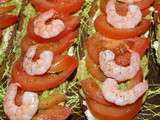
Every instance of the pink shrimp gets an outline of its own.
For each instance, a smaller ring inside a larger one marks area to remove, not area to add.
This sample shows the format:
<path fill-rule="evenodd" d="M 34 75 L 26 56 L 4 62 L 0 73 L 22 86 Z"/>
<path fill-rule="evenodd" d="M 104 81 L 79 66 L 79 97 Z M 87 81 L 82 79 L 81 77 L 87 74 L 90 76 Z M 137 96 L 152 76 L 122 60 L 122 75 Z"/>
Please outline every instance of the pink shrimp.
<path fill-rule="evenodd" d="M 54 16 L 55 12 L 53 9 L 48 11 L 47 11 L 41 14 L 35 19 L 34 24 L 34 31 L 36 35 L 40 36 L 45 39 L 48 39 L 56 36 L 60 34 L 65 28 L 64 22 L 63 21 L 59 19 L 55 19 L 51 21 L 51 23 L 47 25 L 46 23 L 47 21 L 48 20 Z"/>
<path fill-rule="evenodd" d="M 108 5 L 107 3 L 106 8 L 107 18 L 106 18 L 109 24 L 111 24 L 113 27 L 121 29 L 123 28 L 130 29 L 128 28 L 133 28 L 140 23 L 141 19 L 142 19 L 142 15 L 141 11 L 139 7 L 135 5 L 129 5 L 128 7 L 128 11 L 126 16 L 121 16 L 117 14 L 115 4 L 116 1 L 114 0 L 109 0 Z"/>
<path fill-rule="evenodd" d="M 116 80 L 115 79 L 107 78 L 104 82 L 102 86 L 102 93 L 105 99 L 110 102 L 120 106 L 123 106 L 134 103 L 135 102 L 145 93 L 148 88 L 148 84 L 146 82 L 142 82 L 136 85 L 132 88 L 128 90 L 124 91 L 118 89 L 118 84 Z"/>
<path fill-rule="evenodd" d="M 11 120 L 31 120 L 35 113 L 36 113 L 38 109 L 38 105 L 39 101 L 38 94 L 33 92 L 24 92 L 24 94 L 22 98 L 22 104 L 21 106 L 17 106 L 15 103 L 15 99 L 17 92 L 18 86 L 21 86 L 17 83 L 12 83 L 8 86 L 6 94 L 4 98 L 3 107 L 4 105 L 4 111 L 9 118 Z"/>
<path fill-rule="evenodd" d="M 114 60 L 115 59 L 115 55 L 112 51 L 108 50 L 100 52 L 99 61 L 101 70 L 102 70 L 107 77 L 110 77 L 115 79 L 119 82 L 125 81 L 134 77 L 140 69 L 140 55 L 137 53 L 131 50 L 128 50 L 131 52 L 130 65 L 126 67 L 121 66 L 117 64 L 116 63 Z"/>
<path fill-rule="evenodd" d="M 37 45 L 35 45 L 30 47 L 29 47 L 24 58 L 23 65 L 23 69 L 25 70 L 27 74 L 32 75 L 41 75 L 47 72 L 51 65 L 52 65 L 53 55 L 52 51 L 47 51 L 47 50 L 42 52 L 40 55 L 40 59 L 39 59 L 35 62 L 32 61 L 32 60 L 36 53 Z"/>

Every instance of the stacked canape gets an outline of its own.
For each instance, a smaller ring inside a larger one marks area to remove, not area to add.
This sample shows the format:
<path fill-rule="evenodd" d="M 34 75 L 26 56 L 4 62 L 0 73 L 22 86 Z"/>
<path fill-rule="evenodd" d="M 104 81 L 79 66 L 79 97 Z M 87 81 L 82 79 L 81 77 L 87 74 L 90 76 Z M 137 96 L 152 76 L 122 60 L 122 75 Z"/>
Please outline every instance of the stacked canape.
<path fill-rule="evenodd" d="M 85 97 L 87 105 L 91 113 L 96 119 L 103 120 L 129 120 L 133 119 L 140 110 L 143 103 L 142 100 L 143 96 L 148 88 L 148 83 L 144 80 L 143 73 L 141 67 L 141 59 L 145 53 L 149 45 L 149 40 L 148 36 L 142 35 L 149 29 L 150 25 L 150 20 L 146 19 L 145 15 L 149 14 L 148 8 L 154 3 L 154 0 L 149 1 L 147 0 L 139 0 L 135 1 L 129 0 L 118 0 L 120 1 L 112 0 L 101 0 L 100 5 L 101 11 L 101 15 L 97 17 L 94 23 L 97 33 L 91 37 L 89 37 L 86 43 L 87 53 L 85 60 L 85 64 L 89 75 L 88 75 L 86 80 L 82 80 L 80 81 Z"/>
<path fill-rule="evenodd" d="M 68 118 L 72 111 L 70 108 L 64 106 L 65 94 L 61 92 L 65 91 L 66 87 L 61 91 L 58 87 L 66 81 L 69 76 L 73 73 L 77 66 L 77 61 L 74 56 L 67 55 L 67 51 L 72 45 L 77 35 L 77 28 L 79 24 L 80 20 L 80 16 L 73 16 L 73 13 L 77 12 L 82 6 L 83 0 L 73 2 L 69 2 L 69 0 L 54 1 L 49 1 L 49 0 L 45 2 L 37 0 L 32 0 L 31 2 L 36 9 L 38 14 L 33 17 L 31 17 L 28 23 L 27 32 L 20 45 L 21 50 L 21 54 L 18 60 L 14 64 L 12 68 L 11 76 L 3 104 L 5 113 L 10 120 L 28 120 L 32 119 L 37 120 L 50 120 L 48 119 L 57 120 L 64 120 Z M 72 5 L 74 8 L 69 9 Z M 45 93 L 41 92 L 45 91 Z"/>

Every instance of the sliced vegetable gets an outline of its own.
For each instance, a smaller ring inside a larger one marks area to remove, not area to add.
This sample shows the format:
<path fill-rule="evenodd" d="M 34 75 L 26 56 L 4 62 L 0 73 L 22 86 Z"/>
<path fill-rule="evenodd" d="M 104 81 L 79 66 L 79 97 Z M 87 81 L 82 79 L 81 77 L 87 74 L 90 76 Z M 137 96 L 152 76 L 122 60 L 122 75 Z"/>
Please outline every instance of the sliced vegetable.
<path fill-rule="evenodd" d="M 16 6 L 15 5 L 11 5 L 11 6 L 0 7 L 0 14 L 3 14 L 12 10 L 16 8 Z"/>
<path fill-rule="evenodd" d="M 68 108 L 56 105 L 57 106 L 55 106 L 50 109 L 44 110 L 40 110 L 37 115 L 32 119 L 34 120 L 66 120 L 69 116 L 71 112 L 72 111 Z"/>
<path fill-rule="evenodd" d="M 74 37 L 75 39 L 77 35 L 77 32 L 72 32 L 68 34 L 63 38 L 58 41 L 53 42 L 49 43 L 41 44 L 39 42 L 37 51 L 38 55 L 45 49 L 47 49 L 53 51 L 53 52 L 55 56 L 62 53 L 68 49 L 69 48 L 70 48 L 74 41 Z M 32 39 L 27 36 L 25 36 L 21 43 L 21 46 L 22 54 L 26 54 L 25 53 L 27 50 L 29 46 L 36 44 Z"/>
<path fill-rule="evenodd" d="M 71 0 L 73 1 L 69 0 L 31 0 L 32 5 L 33 4 L 37 11 L 42 12 L 46 11 L 50 9 L 54 9 L 58 11 L 63 13 L 64 14 L 71 14 L 78 11 L 78 9 L 79 11 L 81 7 L 84 1 L 85 0 Z"/>
<path fill-rule="evenodd" d="M 0 28 L 2 29 L 10 26 L 14 24 L 18 21 L 18 17 L 13 15 L 0 15 Z"/>
<path fill-rule="evenodd" d="M 123 39 L 132 38 L 138 36 L 142 34 L 148 30 L 150 25 L 150 21 L 148 20 L 142 20 L 142 21 L 139 25 L 134 28 L 128 29 L 119 29 L 115 28 L 108 24 L 104 15 L 99 16 L 97 19 L 96 18 L 94 25 L 95 23 L 96 30 L 103 35 L 110 38 L 115 39 Z"/>
<path fill-rule="evenodd" d="M 116 55 L 116 57 L 120 55 L 122 55 L 127 52 L 127 50 L 125 40 L 118 40 L 118 41 L 116 40 L 107 38 L 102 36 L 103 35 L 97 34 L 94 36 L 89 38 L 87 42 L 87 49 L 89 57 L 97 64 L 99 64 L 99 54 L 101 51 L 108 50 L 112 50 Z M 130 44 L 132 43 L 128 43 L 126 44 Z M 93 52 L 94 50 L 94 54 Z"/>
<path fill-rule="evenodd" d="M 61 19 L 64 23 L 65 25 L 65 28 L 60 34 L 55 37 L 47 39 L 45 39 L 39 36 L 34 33 L 34 25 L 33 23 L 35 18 L 32 18 L 29 23 L 28 28 L 28 36 L 33 40 L 38 43 L 45 43 L 57 41 L 65 37 L 66 35 L 75 30 L 75 28 L 79 25 L 80 19 L 78 16 L 66 16 L 65 18 L 65 16 L 61 14 L 58 14 L 53 17 Z"/>
<path fill-rule="evenodd" d="M 97 103 L 97 102 L 88 97 L 87 98 L 87 104 L 89 108 L 89 109 L 91 112 L 97 119 L 102 120 L 132 120 L 134 117 L 140 110 L 142 103 L 142 99 L 137 100 L 134 104 L 129 105 L 121 107 L 115 106 L 109 106 Z"/>
<path fill-rule="evenodd" d="M 53 62 L 52 65 L 48 71 L 48 73 L 57 73 L 67 70 L 71 63 L 69 62 L 71 62 L 71 58 L 67 56 L 57 56 Z"/>
<path fill-rule="evenodd" d="M 12 74 L 12 78 L 14 82 L 18 82 L 21 86 L 21 87 L 23 90 L 36 91 L 41 91 L 46 90 L 50 88 L 53 88 L 57 86 L 66 80 L 71 74 L 75 69 L 77 66 L 77 60 L 73 57 L 68 56 L 69 61 L 67 65 L 68 65 L 68 69 L 65 70 L 59 73 L 51 74 L 47 73 L 43 75 L 35 76 L 31 76 L 26 73 L 23 69 L 22 63 L 23 61 L 23 57 L 21 57 L 19 61 L 18 61 L 13 65 Z M 56 60 L 55 58 L 54 60 Z"/>
<path fill-rule="evenodd" d="M 82 88 L 84 92 L 88 97 L 92 99 L 98 103 L 109 106 L 117 106 L 105 100 L 103 96 L 100 88 L 96 82 L 96 81 L 91 78 L 90 78 L 86 80 L 82 80 L 81 83 Z M 134 86 L 142 81 L 143 81 L 143 75 L 142 70 L 140 70 L 135 77 L 131 80 L 129 81 L 131 82 L 127 83 L 127 89 L 130 89 Z"/>
<path fill-rule="evenodd" d="M 128 39 L 123 39 L 119 40 L 111 39 L 101 36 L 103 35 L 97 34 L 96 35 L 89 38 L 88 37 L 87 44 L 87 49 L 89 57 L 94 61 L 94 63 L 98 65 L 99 63 L 99 53 L 102 51 L 107 50 L 111 50 L 115 53 L 116 57 L 116 59 L 115 59 L 117 64 L 126 66 L 127 65 L 130 63 L 130 54 L 128 54 L 128 51 L 126 45 L 128 45 L 130 49 L 134 50 L 134 51 L 139 53 L 142 57 L 144 55 L 146 50 L 149 46 L 150 40 L 148 38 L 144 38 L 136 37 Z M 93 52 L 94 50 L 94 54 Z M 123 58 L 125 59 L 122 59 Z"/>
<path fill-rule="evenodd" d="M 46 97 L 40 97 L 39 102 L 39 109 L 47 109 L 51 108 L 59 103 L 64 101 L 65 99 L 65 95 L 56 90 L 54 91 Z"/>

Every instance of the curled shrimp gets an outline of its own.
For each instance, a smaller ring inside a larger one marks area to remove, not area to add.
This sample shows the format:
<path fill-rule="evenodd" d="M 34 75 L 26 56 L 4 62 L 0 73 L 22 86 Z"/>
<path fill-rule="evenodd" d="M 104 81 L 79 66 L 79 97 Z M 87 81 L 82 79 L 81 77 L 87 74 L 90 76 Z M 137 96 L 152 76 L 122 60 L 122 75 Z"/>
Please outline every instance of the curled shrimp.
<path fill-rule="evenodd" d="M 117 0 L 124 3 L 134 3 L 142 1 L 143 0 Z"/>
<path fill-rule="evenodd" d="M 34 24 L 34 31 L 36 35 L 40 36 L 45 39 L 48 39 L 56 36 L 62 32 L 65 28 L 64 22 L 63 21 L 59 19 L 55 19 L 50 22 L 51 23 L 47 25 L 47 23 L 46 25 L 47 20 L 51 19 L 55 14 L 55 12 L 52 8 L 52 10 L 47 11 L 41 14 L 35 19 Z"/>
<path fill-rule="evenodd" d="M 140 69 L 140 55 L 137 53 L 131 50 L 128 50 L 131 52 L 130 65 L 125 67 L 121 66 L 117 64 L 116 63 L 114 60 L 115 59 L 115 55 L 112 51 L 108 50 L 100 52 L 99 60 L 100 64 L 100 67 L 101 69 L 107 77 L 113 78 L 117 80 L 119 82 L 125 81 L 129 79 L 132 79 L 137 73 Z"/>
<path fill-rule="evenodd" d="M 40 57 L 37 61 L 33 62 L 33 60 L 32 60 L 36 53 L 37 45 L 36 45 L 29 47 L 24 58 L 23 64 L 23 68 L 26 72 L 27 74 L 32 75 L 41 75 L 47 72 L 50 67 L 52 64 L 53 57 L 53 53 L 51 51 L 47 51 L 47 50 L 42 52 L 40 55 Z"/>
<path fill-rule="evenodd" d="M 128 90 L 124 91 L 118 89 L 118 84 L 116 80 L 115 79 L 107 78 L 104 82 L 102 86 L 102 93 L 105 99 L 108 101 L 120 106 L 123 106 L 134 103 L 135 102 L 145 93 L 148 88 L 148 84 L 146 82 L 142 82 L 136 85 L 132 88 Z"/>
<path fill-rule="evenodd" d="M 15 99 L 17 92 L 17 90 L 20 85 L 17 83 L 12 83 L 8 86 L 6 94 L 4 98 L 3 107 L 4 105 L 4 111 L 9 118 L 11 120 L 31 120 L 34 115 L 37 111 L 38 109 L 38 105 L 39 101 L 37 93 L 31 92 L 24 92 L 24 94 L 22 98 L 22 104 L 21 106 L 17 106 L 15 103 Z"/>
<path fill-rule="evenodd" d="M 128 28 L 133 28 L 140 23 L 141 19 L 142 19 L 142 15 L 141 11 L 139 7 L 135 5 L 129 5 L 128 7 L 128 11 L 126 16 L 121 16 L 117 14 L 115 4 L 116 1 L 114 0 L 109 0 L 109 1 L 106 6 L 106 8 L 107 18 L 106 18 L 109 24 L 111 24 L 113 27 L 121 29 L 123 28 L 130 29 Z"/>

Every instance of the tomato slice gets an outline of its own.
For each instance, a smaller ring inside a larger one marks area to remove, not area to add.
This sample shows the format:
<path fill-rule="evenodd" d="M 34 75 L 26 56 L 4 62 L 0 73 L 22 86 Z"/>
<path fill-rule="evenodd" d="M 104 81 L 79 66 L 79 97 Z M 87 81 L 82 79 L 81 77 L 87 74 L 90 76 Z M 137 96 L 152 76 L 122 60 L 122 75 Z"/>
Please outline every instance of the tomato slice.
<path fill-rule="evenodd" d="M 150 40 L 147 38 L 142 38 L 138 37 L 127 39 L 119 40 L 111 39 L 101 36 L 103 35 L 97 34 L 96 35 L 89 38 L 88 37 L 87 44 L 87 49 L 89 57 L 93 60 L 94 63 L 98 65 L 99 63 L 99 54 L 100 52 L 108 49 L 113 51 L 115 53 L 116 57 L 116 59 L 115 59 L 117 64 L 124 66 L 128 65 L 130 62 L 130 54 L 129 54 L 127 49 L 125 45 L 128 45 L 130 49 L 134 50 L 134 51 L 139 53 L 142 57 L 144 55 L 146 50 L 149 46 Z M 92 52 L 93 50 L 94 52 L 94 53 Z"/>
<path fill-rule="evenodd" d="M 96 34 L 95 36 L 88 38 L 87 43 L 87 49 L 89 57 L 97 64 L 99 64 L 99 53 L 102 51 L 107 50 L 105 49 L 112 50 L 116 55 L 116 57 L 120 55 L 123 55 L 126 51 L 127 53 L 127 49 L 125 45 L 126 43 L 125 44 L 124 40 L 120 40 L 116 41 L 118 40 L 111 39 L 104 37 L 101 35 L 100 34 Z M 132 44 L 130 43 L 132 42 L 128 43 L 126 44 Z M 94 51 L 94 55 L 93 53 L 92 51 Z"/>
<path fill-rule="evenodd" d="M 71 47 L 71 46 L 74 42 L 74 38 L 76 38 L 77 34 L 77 32 L 75 31 L 73 32 L 72 32 L 68 34 L 63 38 L 62 38 L 58 41 L 53 42 L 49 43 L 41 44 L 39 42 L 37 52 L 40 53 L 45 49 L 47 49 L 51 50 L 54 54 L 55 56 L 62 53 L 67 50 L 67 49 Z M 27 36 L 25 36 L 21 43 L 21 48 L 22 54 L 26 54 L 25 53 L 27 50 L 29 46 L 36 44 L 32 39 Z"/>
<path fill-rule="evenodd" d="M 34 118 L 33 116 L 33 120 L 39 120 L 37 119 L 44 120 L 64 120 L 68 118 L 71 113 L 71 110 L 69 108 L 61 106 L 55 105 L 57 106 L 55 106 L 50 109 L 42 110 L 38 112 L 38 113 Z"/>
<path fill-rule="evenodd" d="M 11 6 L 0 7 L 0 14 L 3 14 L 12 10 L 16 8 L 16 6 L 15 5 L 11 5 Z"/>
<path fill-rule="evenodd" d="M 135 3 L 134 4 L 138 6 L 139 6 L 142 11 L 150 7 L 155 1 L 156 0 L 142 0 L 142 1 Z M 120 13 L 126 13 L 127 10 L 128 12 L 127 7 L 128 5 L 123 3 L 117 2 L 116 4 L 117 12 Z M 106 10 L 106 5 L 108 1 L 109 0 L 100 0 L 100 8 L 103 13 L 107 13 L 105 12 Z"/>
<path fill-rule="evenodd" d="M 82 88 L 85 94 L 85 95 L 99 103 L 100 103 L 104 105 L 110 106 L 111 105 L 115 105 L 105 100 L 105 98 L 104 98 L 100 89 L 96 82 L 96 81 L 91 78 L 88 78 L 90 79 L 80 81 L 81 85 Z"/>
<path fill-rule="evenodd" d="M 107 78 L 106 77 L 101 70 L 99 66 L 100 65 L 95 64 L 93 60 L 87 55 L 86 59 L 85 60 L 87 69 L 92 76 L 98 80 L 103 81 Z"/>
<path fill-rule="evenodd" d="M 97 85 L 96 81 L 91 78 L 90 78 L 86 80 L 83 80 L 79 83 L 81 83 L 81 86 L 84 92 L 88 97 L 92 99 L 98 103 L 109 106 L 114 106 L 112 105 L 117 106 L 113 104 L 105 100 L 105 99 L 102 94 L 100 87 Z M 131 80 L 130 81 L 128 84 L 127 88 L 130 89 L 137 84 L 143 81 L 143 75 L 142 70 L 140 70 L 135 77 Z"/>
<path fill-rule="evenodd" d="M 59 56 L 55 58 L 55 61 L 53 61 L 52 65 L 48 71 L 48 73 L 57 73 L 67 70 L 70 64 L 69 61 L 70 63 L 70 58 L 69 60 L 68 56 Z"/>
<path fill-rule="evenodd" d="M 141 58 L 145 53 L 147 48 L 149 48 L 150 40 L 149 38 L 143 38 L 137 37 L 133 39 L 129 39 L 124 42 L 133 42 L 133 45 L 129 47 L 131 48 L 131 49 L 140 54 Z"/>
<path fill-rule="evenodd" d="M 25 90 L 34 91 L 41 91 L 56 87 L 57 86 L 66 80 L 71 74 L 75 69 L 76 68 L 78 63 L 77 64 L 77 60 L 73 57 L 67 56 L 64 57 L 68 57 L 69 61 L 67 65 L 68 67 L 68 69 L 59 73 L 51 74 L 45 73 L 47 74 L 36 76 L 31 76 L 26 73 L 23 69 L 22 62 L 23 62 L 23 58 L 20 58 L 20 60 L 16 62 L 13 66 L 12 73 L 12 78 L 14 82 L 18 82 L 21 86 L 21 89 Z M 56 60 L 55 58 L 54 60 Z"/>
<path fill-rule="evenodd" d="M 39 102 L 39 109 L 47 109 L 51 108 L 56 105 L 64 101 L 65 99 L 65 95 L 56 90 L 50 94 L 45 98 L 46 97 L 40 97 Z"/>
<path fill-rule="evenodd" d="M 150 21 L 148 20 L 142 20 L 142 21 L 139 25 L 134 28 L 128 29 L 118 29 L 113 27 L 107 23 L 106 18 L 104 15 L 100 15 L 99 18 L 98 16 L 94 23 L 95 26 L 97 31 L 103 35 L 109 38 L 116 39 L 123 39 L 132 38 L 138 36 L 142 34 L 148 30 L 150 25 Z"/>
<path fill-rule="evenodd" d="M 65 28 L 60 34 L 55 37 L 47 39 L 45 39 L 37 35 L 33 32 L 34 30 L 34 23 L 33 25 L 34 18 L 30 19 L 28 27 L 28 36 L 33 40 L 38 43 L 45 43 L 57 41 L 61 39 L 62 38 L 63 38 L 68 34 L 74 30 L 75 30 L 75 28 L 79 25 L 80 19 L 80 17 L 78 16 L 65 16 L 61 14 L 57 14 L 56 16 L 55 14 L 55 17 L 60 19 L 64 22 L 65 26 Z"/>
<path fill-rule="evenodd" d="M 58 11 L 63 13 L 64 14 L 71 14 L 78 11 L 79 9 L 80 11 L 80 9 L 83 4 L 84 0 L 71 0 L 73 1 L 69 0 L 31 0 L 31 2 L 36 9 L 37 11 L 42 12 L 46 11 L 50 9 L 54 9 Z"/>
<path fill-rule="evenodd" d="M 0 28 L 2 29 L 10 26 L 14 24 L 18 21 L 18 17 L 13 15 L 0 15 Z"/>
<path fill-rule="evenodd" d="M 142 99 L 137 100 L 134 104 L 129 105 L 121 107 L 117 106 L 109 106 L 97 103 L 97 102 L 88 97 L 87 97 L 86 101 L 90 111 L 91 111 L 91 112 L 97 119 L 102 120 L 132 120 L 135 116 L 140 110 L 142 103 Z"/>

